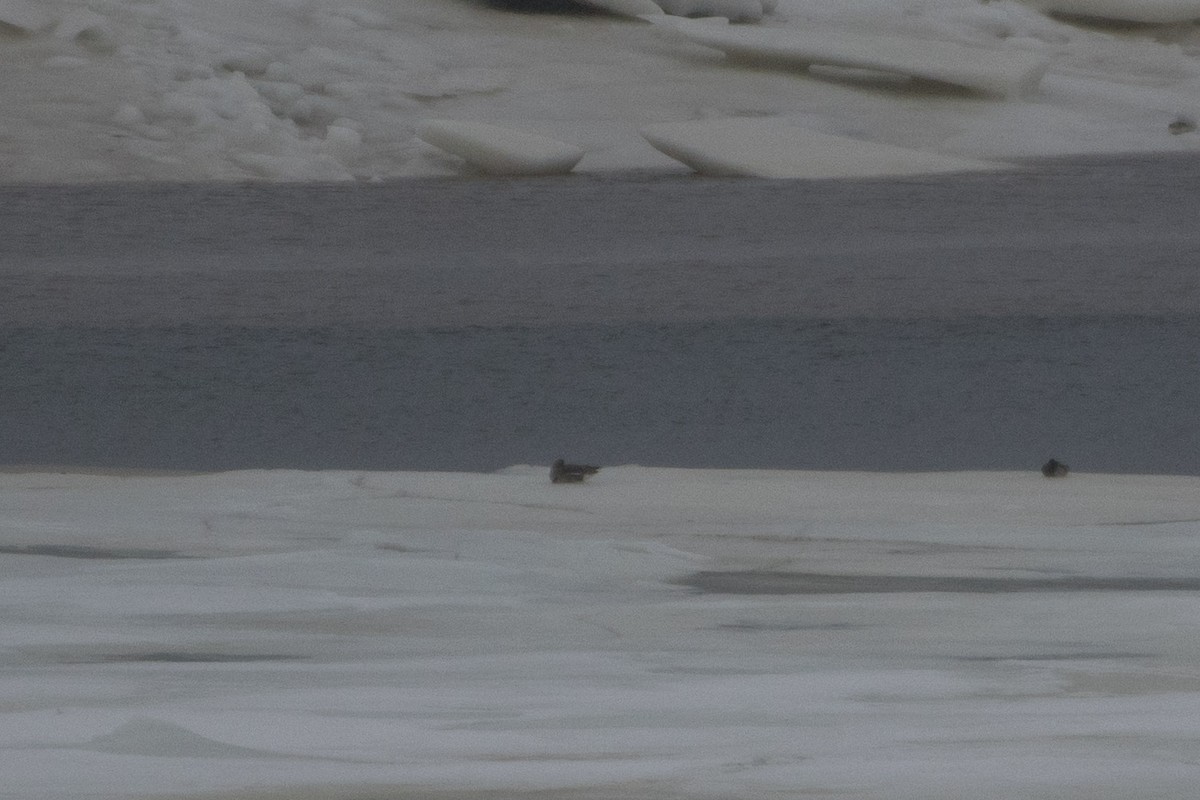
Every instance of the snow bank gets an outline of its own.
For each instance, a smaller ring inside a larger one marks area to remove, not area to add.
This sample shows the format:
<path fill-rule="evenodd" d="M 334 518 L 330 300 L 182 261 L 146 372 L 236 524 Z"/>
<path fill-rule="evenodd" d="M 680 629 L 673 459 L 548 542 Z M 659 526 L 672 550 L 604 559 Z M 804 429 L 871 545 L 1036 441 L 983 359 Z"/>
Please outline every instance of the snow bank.
<path fill-rule="evenodd" d="M 640 133 L 658 150 L 703 174 L 722 176 L 745 176 L 769 178 L 797 178 L 868 177 L 999 169 L 1004 165 L 945 156 L 818 133 L 772 119 L 744 118 L 661 124 L 644 128 Z"/>
<path fill-rule="evenodd" d="M 586 152 L 575 171 L 674 170 L 676 163 L 656 152 L 637 133 L 647 125 L 715 118 L 755 116 L 786 118 L 821 132 L 970 158 L 1008 160 L 1038 155 L 1198 149 L 1194 130 L 1171 136 L 1170 121 L 1196 116 L 1200 107 L 1200 29 L 1186 26 L 1099 27 L 1075 24 L 1016 2 L 841 0 L 596 0 L 617 15 L 515 14 L 489 3 L 433 0 L 335 2 L 182 3 L 171 0 L 116 0 L 81 5 L 73 0 L 7 0 L 0 4 L 0 62 L 7 79 L 0 83 L 0 181 L 171 180 L 366 180 L 456 173 L 462 162 L 444 157 L 413 135 L 426 118 L 453 119 L 518 127 L 578 146 Z M 1195 3 L 1111 3 L 1060 0 L 1053 8 L 1081 13 L 1118 13 L 1162 21 L 1192 15 Z M 671 17 L 694 40 L 664 41 L 661 28 L 631 17 L 661 10 L 677 14 L 714 14 L 754 20 L 735 27 Z M 745 57 L 740 63 L 695 42 L 702 35 Z M 990 100 L 933 88 L 936 81 L 962 86 Z M 766 57 L 792 61 L 785 70 L 756 67 Z M 843 64 L 804 71 L 796 63 Z"/>

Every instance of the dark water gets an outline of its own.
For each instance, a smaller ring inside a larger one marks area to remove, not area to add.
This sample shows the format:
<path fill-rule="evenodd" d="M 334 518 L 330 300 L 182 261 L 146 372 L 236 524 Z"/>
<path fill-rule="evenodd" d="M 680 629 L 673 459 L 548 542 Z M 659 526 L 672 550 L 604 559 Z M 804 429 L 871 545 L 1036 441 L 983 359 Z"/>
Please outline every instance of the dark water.
<path fill-rule="evenodd" d="M 641 178 L 508 181 L 418 181 L 372 186 L 157 185 L 0 188 L 0 463 L 191 469 L 263 467 L 488 470 L 514 463 L 547 463 L 557 456 L 609 464 L 850 469 L 1033 469 L 1052 454 L 1081 471 L 1200 473 L 1200 158 L 1162 157 L 1042 163 L 1011 174 L 894 181 L 806 182 Z"/>

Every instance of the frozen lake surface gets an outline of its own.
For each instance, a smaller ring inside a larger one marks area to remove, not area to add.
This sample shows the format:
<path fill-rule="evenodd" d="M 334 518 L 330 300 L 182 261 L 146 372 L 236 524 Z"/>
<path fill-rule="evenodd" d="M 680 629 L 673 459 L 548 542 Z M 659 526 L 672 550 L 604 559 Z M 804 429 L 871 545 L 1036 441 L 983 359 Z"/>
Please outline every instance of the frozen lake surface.
<path fill-rule="evenodd" d="M 683 798 L 1191 798 L 1200 775 L 1200 673 L 1198 667 L 1200 479 L 1079 474 L 1048 480 L 1035 473 L 882 474 L 607 468 L 583 485 L 551 486 L 546 466 L 510 468 L 496 473 L 249 472 L 153 477 L 39 473 L 0 474 L 0 595 L 6 631 L 0 654 L 0 756 L 7 797 L 37 800 L 150 797 L 383 799 L 426 797 Z"/>

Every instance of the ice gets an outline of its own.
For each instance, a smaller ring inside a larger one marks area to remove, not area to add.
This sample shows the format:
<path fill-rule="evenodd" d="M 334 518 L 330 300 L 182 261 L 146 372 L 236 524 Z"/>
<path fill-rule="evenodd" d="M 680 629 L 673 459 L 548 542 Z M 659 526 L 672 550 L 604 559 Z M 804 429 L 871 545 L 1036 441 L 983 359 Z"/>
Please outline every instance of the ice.
<path fill-rule="evenodd" d="M 1200 605 L 1200 480 L 1190 477 L 1073 474 L 1049 481 L 1036 472 L 895 474 L 693 470 L 606 466 L 583 485 L 551 485 L 541 464 L 486 474 L 262 471 L 170 476 L 0 472 L 0 604 L 6 632 L 0 655 L 0 756 L 7 796 L 23 798 L 264 797 L 375 798 L 550 794 L 580 798 L 771 797 L 778 796 L 1191 798 L 1200 772 L 1193 755 L 1200 738 L 1200 645 L 1191 633 Z M 838 593 L 748 593 L 757 576 L 814 574 L 845 580 Z M 726 585 L 698 591 L 691 578 L 721 572 Z M 865 590 L 872 580 L 893 582 L 885 594 Z"/>
<path fill-rule="evenodd" d="M 53 27 L 57 23 L 58 19 L 38 4 L 29 0 L 0 0 L 0 27 L 7 26 L 22 34 L 34 34 L 45 31 Z"/>
<path fill-rule="evenodd" d="M 653 0 L 582 0 L 583 4 L 591 6 L 616 14 L 631 17 L 648 14 L 662 13 L 662 8 Z"/>
<path fill-rule="evenodd" d="M 1184 22 L 1200 19 L 1200 2 L 1192 0 L 1032 0 L 1032 4 L 1044 9 L 1061 13 L 1104 19 L 1117 20 L 1151 24 Z"/>
<path fill-rule="evenodd" d="M 418 128 L 417 135 L 424 141 L 461 158 L 469 165 L 489 174 L 498 175 L 540 175 L 563 174 L 571 171 L 584 155 L 583 150 L 570 144 L 527 132 L 494 125 L 450 120 L 427 120 Z"/>
<path fill-rule="evenodd" d="M 0 1 L 0 100 L 7 112 L 0 128 L 0 181 L 184 180 L 368 180 L 461 173 L 465 163 L 426 146 L 415 134 L 430 119 L 497 125 L 572 143 L 585 152 L 574 172 L 680 171 L 676 163 L 654 150 L 637 132 L 650 125 L 714 119 L 772 118 L 819 133 L 962 158 L 1014 162 L 1034 155 L 1196 150 L 1196 133 L 1171 124 L 1200 113 L 1200 29 L 1179 21 L 1200 17 L 1195 2 L 1056 2 L 1053 15 L 1011 0 L 981 3 L 976 0 L 781 0 L 775 4 L 754 0 L 594 0 L 613 14 L 515 13 L 511 6 L 474 0 L 360 0 L 353 2 L 116 0 L 83 4 L 70 0 Z M 748 21 L 738 25 L 679 19 L 685 29 L 758 40 L 806 41 L 827 48 L 818 60 L 851 65 L 773 68 L 725 59 L 709 47 L 668 39 L 638 16 L 664 9 L 674 14 L 718 14 Z M 1160 24 L 1097 24 L 1068 15 L 1118 15 Z M 946 81 L 973 87 L 974 93 L 945 86 Z"/>
<path fill-rule="evenodd" d="M 688 17 L 716 17 L 725 18 L 735 22 L 745 22 L 756 21 L 773 9 L 774 4 L 763 0 L 654 0 L 666 14 Z"/>
<path fill-rule="evenodd" d="M 776 0 L 580 0 L 586 5 L 593 6 L 617 14 L 632 17 L 648 14 L 667 14 L 683 16 L 720 17 L 739 22 L 759 21 L 763 15 L 774 10 Z"/>
<path fill-rule="evenodd" d="M 246 748 L 227 745 L 195 734 L 180 726 L 151 719 L 135 719 L 123 724 L 111 733 L 94 737 L 83 747 L 87 749 L 117 754 L 179 758 L 233 759 L 255 756 L 271 755 Z"/>
<path fill-rule="evenodd" d="M 658 16 L 650 19 L 655 24 L 690 41 L 719 50 L 731 58 L 752 64 L 767 66 L 774 65 L 802 69 L 815 65 L 889 72 L 943 83 L 993 95 L 1017 97 L 1033 93 L 1050 63 L 1049 57 L 1019 48 L 991 49 L 911 38 L 856 34 L 833 30 L 805 31 L 730 26 Z"/>
<path fill-rule="evenodd" d="M 798 178 L 871 177 L 997 169 L 1003 165 L 945 156 L 817 133 L 773 119 L 723 119 L 698 122 L 665 123 L 644 128 L 641 133 L 655 148 L 704 174 L 723 176 L 749 176 L 771 178 Z"/>

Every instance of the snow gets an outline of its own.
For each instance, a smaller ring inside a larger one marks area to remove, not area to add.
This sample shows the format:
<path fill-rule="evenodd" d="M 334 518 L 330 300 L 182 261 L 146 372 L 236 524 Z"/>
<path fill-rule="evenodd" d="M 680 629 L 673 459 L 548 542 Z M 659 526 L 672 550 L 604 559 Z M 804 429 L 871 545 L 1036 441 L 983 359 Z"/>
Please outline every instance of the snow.
<path fill-rule="evenodd" d="M 1196 3 L 1190 0 L 1117 0 L 1035 0 L 1033 4 L 1048 11 L 1094 18 L 1152 24 L 1180 23 L 1194 21 L 1199 16 Z"/>
<path fill-rule="evenodd" d="M 1196 150 L 1198 133 L 1170 124 L 1200 114 L 1200 1 L 1030 0 L 853 0 L 592 0 L 611 14 L 520 13 L 480 0 L 311 0 L 207 0 L 3 0 L 0 4 L 0 100 L 7 112 L 0 126 L 0 181 L 186 180 L 368 180 L 460 174 L 465 163 L 421 142 L 416 131 L 433 119 L 493 125 L 571 143 L 584 151 L 575 173 L 647 170 L 679 174 L 685 168 L 650 146 L 638 133 L 651 124 L 766 117 L 823 134 L 961 158 L 1010 162 L 1035 156 Z M 664 39 L 662 28 L 638 17 L 658 10 L 685 15 L 719 14 L 745 21 L 735 26 L 680 19 L 685 31 L 707 26 L 724 36 L 822 45 L 821 60 L 842 66 L 746 63 L 689 41 Z M 943 85 L 947 79 L 985 91 L 967 92 Z M 1129 24 L 1093 24 L 1096 16 L 1129 20 Z"/>
<path fill-rule="evenodd" d="M 722 51 L 728 56 L 751 64 L 800 68 L 818 65 L 896 73 L 1004 97 L 1018 97 L 1033 93 L 1049 65 L 1050 58 L 1018 49 L 998 50 L 911 38 L 855 34 L 825 30 L 811 32 L 715 24 L 709 21 L 684 20 L 660 15 L 650 21 L 690 41 Z"/>
<path fill-rule="evenodd" d="M 595 7 L 615 14 L 632 17 L 648 14 L 668 14 L 682 16 L 719 17 L 738 22 L 757 21 L 775 9 L 775 0 L 580 0 L 583 4 Z"/>
<path fill-rule="evenodd" d="M 735 22 L 757 21 L 775 8 L 774 0 L 653 0 L 667 14 L 690 17 L 694 16 L 727 18 Z"/>
<path fill-rule="evenodd" d="M 37 33 L 52 27 L 57 20 L 37 4 L 28 0 L 3 0 L 0 4 L 0 23 L 10 26 L 20 33 L 30 34 Z"/>
<path fill-rule="evenodd" d="M 1200 736 L 1200 644 L 1191 634 L 1200 605 L 1200 478 L 1082 474 L 1047 481 L 1038 472 L 894 474 L 605 468 L 583 485 L 551 485 L 545 465 L 513 467 L 494 474 L 239 472 L 205 475 L 0 473 L 0 598 L 6 629 L 0 656 L 0 757 L 7 796 L 24 798 L 263 797 L 521 796 L 542 790 L 582 798 L 845 796 L 881 798 L 1192 796 L 1200 770 L 1193 755 Z M 688 584 L 696 573 L 792 575 L 794 594 L 702 593 Z M 889 592 L 806 593 L 804 575 L 905 577 L 904 588 Z M 1087 589 L 1086 578 L 1110 578 L 1107 590 Z M 996 590 L 974 589 L 968 578 L 989 579 Z M 1152 588 L 1165 578 L 1182 582 L 1174 591 Z M 944 590 L 949 578 L 964 579 L 961 592 Z"/>
<path fill-rule="evenodd" d="M 549 175 L 569 173 L 584 155 L 583 151 L 573 145 L 533 134 L 493 125 L 450 120 L 428 120 L 418 128 L 417 135 L 424 141 L 461 158 L 471 166 L 491 175 Z"/>

